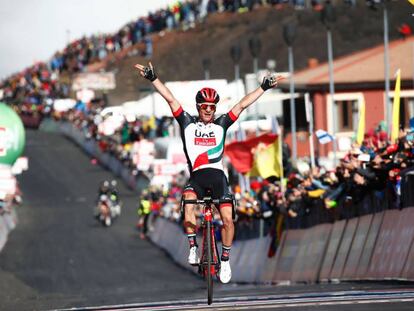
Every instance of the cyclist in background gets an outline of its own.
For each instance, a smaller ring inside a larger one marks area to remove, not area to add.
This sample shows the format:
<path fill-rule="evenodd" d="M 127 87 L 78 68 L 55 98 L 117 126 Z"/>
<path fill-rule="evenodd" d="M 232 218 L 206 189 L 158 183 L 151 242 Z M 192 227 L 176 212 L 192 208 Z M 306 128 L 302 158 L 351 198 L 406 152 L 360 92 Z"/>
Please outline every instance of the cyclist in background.
<path fill-rule="evenodd" d="M 119 192 L 117 186 L 117 181 L 115 180 L 111 180 L 110 184 L 109 189 L 110 198 L 114 205 L 116 205 L 120 203 L 119 196 Z"/>
<path fill-rule="evenodd" d="M 107 180 L 105 180 L 101 182 L 98 189 L 98 200 L 100 196 L 101 195 L 103 194 L 108 195 L 110 191 L 110 182 Z"/>
<path fill-rule="evenodd" d="M 175 118 L 180 126 L 180 132 L 190 172 L 189 184 L 184 188 L 183 196 L 186 201 L 204 197 L 206 188 L 212 189 L 214 199 L 228 199 L 232 198 L 224 171 L 222 160 L 227 129 L 236 121 L 242 111 L 251 105 L 267 90 L 276 86 L 282 76 L 268 76 L 263 79 L 261 86 L 244 97 L 227 113 L 215 119 L 216 106 L 220 99 L 219 95 L 214 89 L 206 87 L 198 91 L 195 98 L 198 117 L 193 117 L 183 110 L 182 106 L 167 87 L 159 80 L 151 63 L 147 67 L 136 63 L 135 67 L 141 76 L 151 81 L 156 90 L 167 102 Z M 223 223 L 222 230 L 222 245 L 221 266 L 219 277 L 222 283 L 227 283 L 231 280 L 230 253 L 234 235 L 234 226 L 232 216 L 232 203 L 220 204 L 219 211 Z M 186 204 L 184 226 L 188 237 L 190 248 L 188 262 L 193 265 L 198 265 L 200 261 L 196 236 L 196 218 L 193 204 Z"/>
<path fill-rule="evenodd" d="M 151 202 L 150 197 L 146 190 L 144 190 L 141 195 L 138 206 L 138 208 L 137 212 L 139 217 L 137 225 L 137 228 L 140 232 L 140 238 L 145 240 L 148 232 L 148 220 L 151 212 L 150 208 Z"/>

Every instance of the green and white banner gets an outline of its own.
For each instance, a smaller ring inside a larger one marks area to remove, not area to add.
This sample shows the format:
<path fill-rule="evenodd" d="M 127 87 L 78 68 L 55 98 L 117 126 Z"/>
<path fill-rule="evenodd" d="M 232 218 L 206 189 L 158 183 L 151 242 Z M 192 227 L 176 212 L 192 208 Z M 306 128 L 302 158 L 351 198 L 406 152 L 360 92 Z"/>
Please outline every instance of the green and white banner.
<path fill-rule="evenodd" d="M 22 153 L 24 149 L 25 141 L 25 130 L 22 122 L 20 118 L 15 111 L 5 104 L 0 102 L 0 164 L 13 165 L 16 160 Z"/>

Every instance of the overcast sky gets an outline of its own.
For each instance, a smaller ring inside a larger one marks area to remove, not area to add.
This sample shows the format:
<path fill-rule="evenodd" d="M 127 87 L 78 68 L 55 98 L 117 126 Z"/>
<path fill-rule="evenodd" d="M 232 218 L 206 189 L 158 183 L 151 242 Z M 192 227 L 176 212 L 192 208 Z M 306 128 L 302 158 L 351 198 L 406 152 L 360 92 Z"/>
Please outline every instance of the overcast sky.
<path fill-rule="evenodd" d="M 84 35 L 89 36 L 96 33 L 112 33 L 118 30 L 124 25 L 140 16 L 145 16 L 151 11 L 164 7 L 175 0 L 11 0 L 0 0 L 0 80 L 31 65 L 36 61 L 46 61 L 57 51 L 64 48 L 69 38 L 73 40 L 79 38 Z"/>

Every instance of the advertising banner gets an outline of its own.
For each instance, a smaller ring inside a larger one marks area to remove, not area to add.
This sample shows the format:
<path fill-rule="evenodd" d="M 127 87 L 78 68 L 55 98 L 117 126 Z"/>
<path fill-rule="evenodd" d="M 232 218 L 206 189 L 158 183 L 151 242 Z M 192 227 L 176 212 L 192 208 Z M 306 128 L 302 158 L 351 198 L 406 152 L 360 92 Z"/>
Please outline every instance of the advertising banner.
<path fill-rule="evenodd" d="M 279 282 L 290 281 L 291 279 L 293 269 L 293 265 L 299 249 L 302 239 L 305 235 L 306 231 L 305 229 L 301 229 L 297 230 L 286 230 L 286 238 L 285 242 L 281 251 L 280 257 L 277 263 L 276 272 L 274 278 L 274 282 Z"/>
<path fill-rule="evenodd" d="M 321 269 L 323 260 L 325 256 L 330 235 L 332 228 L 332 224 L 322 224 L 317 226 L 313 227 L 312 233 L 312 238 L 308 245 L 302 270 L 303 271 L 302 275 L 298 280 L 309 283 L 314 283 L 318 281 L 319 272 Z"/>
<path fill-rule="evenodd" d="M 373 217 L 366 239 L 358 265 L 356 272 L 356 279 L 362 279 L 366 278 L 366 273 L 368 269 L 372 255 L 377 239 L 378 235 L 384 216 L 384 212 L 380 212 L 373 215 Z"/>
<path fill-rule="evenodd" d="M 304 235 L 300 242 L 297 252 L 296 256 L 295 256 L 292 268 L 291 281 L 297 283 L 295 282 L 300 282 L 304 281 L 304 269 L 305 263 L 308 259 L 308 253 L 310 253 L 310 249 L 312 241 L 315 237 L 316 227 L 313 227 L 306 230 L 307 231 Z"/>
<path fill-rule="evenodd" d="M 384 278 L 393 278 L 398 279 L 401 275 L 408 256 L 413 239 L 414 235 L 414 228 L 413 224 L 414 216 L 414 208 L 407 208 L 399 211 L 399 216 L 397 220 L 394 224 L 394 228 L 395 233 L 393 236 L 393 240 L 391 244 L 391 250 L 386 257 Z"/>
<path fill-rule="evenodd" d="M 399 225 L 399 218 L 400 214 L 399 210 L 387 210 L 384 215 L 384 219 L 379 232 L 378 237 L 373 253 L 369 266 L 367 273 L 367 277 L 371 279 L 382 279 L 386 273 L 389 268 L 388 264 L 385 260 L 389 260 L 390 254 L 393 250 L 393 246 L 392 244 L 396 241 L 397 229 Z"/>
<path fill-rule="evenodd" d="M 410 281 L 414 281 L 414 243 L 412 243 L 411 246 L 411 248 L 404 267 L 403 271 L 401 275 L 401 279 L 410 280 Z"/>
<path fill-rule="evenodd" d="M 254 259 L 252 272 L 253 276 L 253 282 L 260 282 L 262 273 L 263 273 L 264 266 L 267 261 L 267 257 L 262 254 L 266 254 L 268 250 L 271 239 L 268 235 L 264 237 L 259 239 L 257 243 L 258 245 L 257 250 L 256 248 L 257 253 Z"/>
<path fill-rule="evenodd" d="M 4 218 L 1 215 L 0 217 L 0 251 L 2 250 L 7 241 L 8 233 L 8 228 L 6 223 L 5 222 Z"/>
<path fill-rule="evenodd" d="M 332 268 L 335 261 L 336 255 L 343 236 L 344 229 L 346 225 L 346 220 L 336 221 L 333 225 L 328 245 L 328 246 L 319 276 L 319 281 L 327 281 L 329 280 Z"/>
<path fill-rule="evenodd" d="M 412 240 L 411 243 L 409 252 L 405 261 L 405 263 L 401 276 L 402 280 L 403 279 L 414 281 L 414 240 Z M 413 217 L 412 213 L 414 212 L 414 207 L 411 207 L 406 210 L 410 210 L 410 218 L 412 222 Z"/>
<path fill-rule="evenodd" d="M 104 72 L 100 73 L 80 73 L 75 76 L 73 80 L 72 87 L 73 91 L 78 91 L 83 89 L 100 90 L 106 90 L 115 89 L 116 85 L 114 73 L 110 72 Z"/>
<path fill-rule="evenodd" d="M 367 215 L 360 217 L 354 238 L 347 258 L 341 279 L 350 279 L 355 278 L 359 260 L 363 251 L 368 232 L 372 221 L 373 215 Z"/>
<path fill-rule="evenodd" d="M 24 148 L 25 142 L 25 132 L 23 124 L 20 118 L 15 111 L 3 103 L 0 103 L 0 164 L 13 165 L 16 160 L 22 153 Z"/>
<path fill-rule="evenodd" d="M 286 237 L 286 232 L 288 231 L 284 231 L 281 238 L 280 243 L 277 248 L 276 253 L 273 257 L 267 257 L 260 277 L 260 281 L 263 282 L 268 283 L 272 283 L 276 272 L 277 264 L 278 261 L 285 243 Z"/>
<path fill-rule="evenodd" d="M 258 247 L 257 239 L 249 239 L 251 240 L 247 240 L 243 241 L 244 244 L 243 251 L 239 256 L 238 266 L 240 270 L 238 271 L 240 271 L 234 280 L 237 281 L 247 280 L 251 282 L 255 279 L 252 275 L 253 264 L 254 260 L 252 257 L 256 253 L 257 245 Z"/>
<path fill-rule="evenodd" d="M 350 249 L 351 245 L 353 241 L 356 230 L 358 224 L 359 218 L 355 218 L 348 220 L 343 237 L 338 250 L 333 267 L 331 272 L 330 279 L 341 279 L 343 271 Z"/>
<path fill-rule="evenodd" d="M 241 255 L 243 251 L 244 245 L 243 241 L 241 241 L 235 240 L 232 246 L 231 252 L 232 260 L 231 265 L 233 269 L 233 267 L 236 269 L 240 269 L 241 267 L 239 264 L 240 255 Z"/>

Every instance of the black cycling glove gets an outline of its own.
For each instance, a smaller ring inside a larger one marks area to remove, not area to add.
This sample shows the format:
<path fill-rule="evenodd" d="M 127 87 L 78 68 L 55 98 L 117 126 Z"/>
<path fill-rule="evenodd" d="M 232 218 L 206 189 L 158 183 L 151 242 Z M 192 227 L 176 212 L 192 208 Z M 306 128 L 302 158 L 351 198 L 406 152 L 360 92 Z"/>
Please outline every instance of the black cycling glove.
<path fill-rule="evenodd" d="M 144 77 L 152 82 L 156 80 L 157 78 L 157 76 L 153 67 L 150 67 L 148 66 L 144 68 Z"/>
<path fill-rule="evenodd" d="M 265 76 L 261 84 L 261 88 L 265 91 L 273 87 L 275 85 L 273 85 L 275 81 L 275 78 L 272 76 Z"/>

